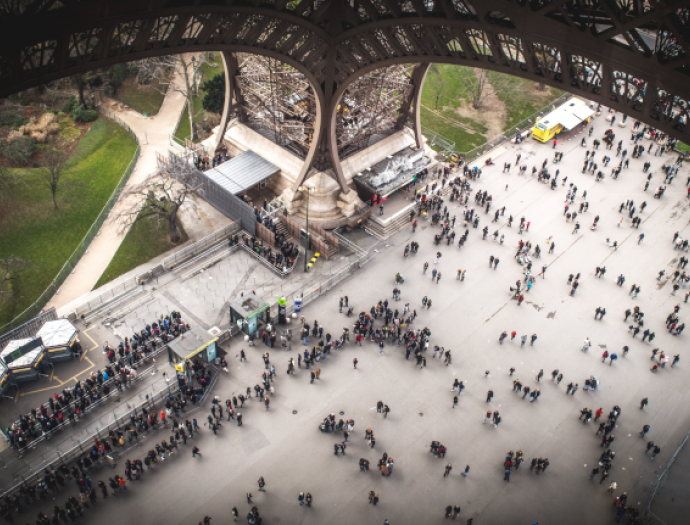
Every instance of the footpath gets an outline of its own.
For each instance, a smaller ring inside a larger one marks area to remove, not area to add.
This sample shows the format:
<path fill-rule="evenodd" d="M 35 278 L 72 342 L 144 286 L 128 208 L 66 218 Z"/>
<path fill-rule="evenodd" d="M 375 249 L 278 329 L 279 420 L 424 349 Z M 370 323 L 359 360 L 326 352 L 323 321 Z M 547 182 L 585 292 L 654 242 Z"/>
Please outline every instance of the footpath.
<path fill-rule="evenodd" d="M 170 148 L 170 135 L 174 133 L 178 120 L 185 105 L 186 98 L 182 92 L 171 88 L 166 95 L 158 114 L 152 117 L 146 117 L 131 109 L 116 109 L 115 100 L 107 99 L 101 104 L 114 114 L 130 127 L 135 134 L 140 145 L 140 155 L 127 185 L 138 184 L 144 181 L 146 177 L 157 170 L 157 153 L 166 156 Z M 123 228 L 120 222 L 114 219 L 120 211 L 132 205 L 128 199 L 121 199 L 114 206 L 102 227 L 100 233 L 96 236 L 70 276 L 66 279 L 59 291 L 51 299 L 46 307 L 54 307 L 58 309 L 72 302 L 92 290 L 94 286 L 111 261 L 130 227 Z M 192 242 L 229 223 L 229 219 L 199 199 L 195 203 L 181 210 L 180 217 Z M 179 73 L 173 77 L 173 84 L 185 82 Z"/>

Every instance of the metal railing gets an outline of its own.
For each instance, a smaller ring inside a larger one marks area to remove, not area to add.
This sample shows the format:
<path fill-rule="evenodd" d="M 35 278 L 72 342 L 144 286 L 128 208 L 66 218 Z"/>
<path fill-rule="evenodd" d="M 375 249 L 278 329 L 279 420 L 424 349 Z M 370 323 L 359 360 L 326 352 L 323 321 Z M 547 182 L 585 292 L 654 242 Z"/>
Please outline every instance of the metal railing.
<path fill-rule="evenodd" d="M 163 266 L 167 270 L 173 269 L 180 261 L 185 261 L 200 254 L 205 251 L 210 247 L 219 242 L 226 240 L 227 237 L 236 233 L 240 228 L 238 223 L 234 222 L 233 223 L 212 233 L 193 244 L 165 258 L 163 262 Z"/>
<path fill-rule="evenodd" d="M 71 272 L 76 266 L 92 241 L 97 234 L 120 195 L 121 191 L 126 184 L 135 166 L 140 154 L 141 147 L 135 133 L 121 120 L 97 105 L 97 110 L 116 122 L 127 130 L 137 143 L 137 148 L 131 160 L 109 198 L 87 232 L 52 281 L 39 297 L 28 307 L 11 321 L 0 328 L 0 333 L 13 327 L 38 313 L 59 289 Z"/>
<path fill-rule="evenodd" d="M 290 291 L 289 295 L 302 298 L 302 307 L 324 294 L 371 260 L 376 253 L 374 247 L 358 255 L 354 260 L 348 261 L 344 261 L 329 270 L 327 274 L 323 273 L 307 284 L 296 290 Z M 277 318 L 278 314 L 278 306 L 277 300 L 270 304 L 271 314 L 271 318 Z M 286 315 L 292 314 L 294 310 L 294 305 L 289 300 L 286 309 Z"/>
<path fill-rule="evenodd" d="M 38 315 L 19 326 L 5 333 L 0 336 L 0 348 L 4 348 L 9 341 L 13 339 L 19 339 L 28 338 L 34 336 L 38 331 L 47 321 L 56 320 L 58 317 L 55 308 L 51 307 Z"/>
<path fill-rule="evenodd" d="M 195 243 L 164 259 L 163 265 L 166 270 L 171 269 L 182 261 L 189 259 L 203 252 L 215 244 L 224 240 L 226 236 L 238 231 L 239 227 L 236 222 L 229 225 L 203 238 Z M 130 278 L 91 299 L 73 310 L 75 317 L 87 316 L 118 298 L 126 293 L 130 292 L 140 285 L 136 278 Z"/>
<path fill-rule="evenodd" d="M 534 122 L 540 117 L 547 113 L 551 112 L 553 108 L 558 106 L 570 99 L 573 95 L 569 93 L 565 93 L 533 114 L 527 117 L 511 127 L 512 129 L 488 140 L 483 144 L 472 149 L 466 152 L 460 152 L 452 150 L 448 150 L 447 146 L 452 144 L 454 149 L 455 143 L 446 137 L 444 137 L 436 132 L 423 127 L 422 130 L 424 135 L 432 146 L 436 144 L 443 146 L 443 153 L 454 153 L 464 157 L 466 164 L 480 157 L 490 150 L 508 140 L 517 133 L 533 126 Z"/>
<path fill-rule="evenodd" d="M 346 246 L 352 251 L 360 255 L 364 255 L 368 252 L 362 248 L 349 240 L 338 232 L 337 228 L 333 230 L 332 229 L 331 233 L 341 244 Z"/>
<path fill-rule="evenodd" d="M 21 486 L 39 481 L 44 475 L 43 469 L 50 467 L 54 468 L 88 454 L 92 449 L 95 438 L 102 440 L 107 438 L 110 431 L 121 431 L 131 423 L 131 416 L 138 417 L 137 409 L 145 406 L 149 410 L 153 410 L 157 404 L 179 391 L 179 387 L 176 381 L 170 381 L 157 391 L 151 385 L 151 392 L 143 391 L 124 401 L 128 411 L 119 416 L 114 409 L 88 424 L 82 432 L 88 436 L 81 441 L 73 437 L 51 446 L 49 450 L 38 456 L 32 457 L 31 461 L 22 468 L 11 473 L 15 482 L 4 492 L 3 497 L 7 497 L 18 490 Z M 144 438 L 148 432 L 160 429 L 161 425 L 150 426 L 147 431 L 139 435 L 138 440 Z M 119 449 L 115 447 L 114 451 L 116 455 Z"/>
<path fill-rule="evenodd" d="M 242 243 L 240 243 L 241 248 L 248 252 L 256 259 L 267 267 L 272 271 L 282 278 L 286 277 L 292 273 L 297 264 L 299 257 L 302 254 L 303 248 L 298 246 L 298 255 L 295 259 L 293 265 L 284 272 L 275 267 L 271 262 L 264 257 L 258 254 L 248 246 Z"/>
<path fill-rule="evenodd" d="M 456 144 L 455 142 L 432 130 L 428 128 L 422 126 L 422 132 L 424 136 L 428 139 L 428 142 L 431 147 L 437 146 L 441 146 L 441 150 L 449 154 L 455 152 Z"/>
<path fill-rule="evenodd" d="M 666 525 L 664 521 L 654 514 L 651 510 L 652 503 L 658 491 L 664 486 L 667 479 L 668 473 L 671 467 L 676 460 L 679 454 L 690 438 L 690 430 L 684 438 L 674 453 L 664 470 L 658 478 L 650 493 L 650 497 L 643 516 L 650 522 L 657 523 L 660 525 Z"/>
<path fill-rule="evenodd" d="M 78 421 L 72 422 L 66 418 L 63 422 L 49 431 L 43 433 L 37 438 L 28 442 L 24 448 L 20 449 L 15 445 L 13 448 L 19 452 L 19 457 L 23 457 L 24 453 L 31 452 L 40 442 L 51 440 L 53 436 L 71 425 L 78 423 Z M 88 411 L 90 414 L 92 409 L 104 404 L 108 400 L 114 397 L 118 397 L 121 393 L 115 386 L 115 381 L 120 378 L 119 374 L 115 374 L 107 380 L 97 386 L 101 389 L 106 386 L 113 390 L 106 396 L 102 396 L 88 407 Z M 145 370 L 141 370 L 136 376 L 128 381 L 125 391 L 129 389 L 132 384 L 146 377 L 146 375 L 154 370 L 155 364 Z M 167 349 L 167 345 L 162 345 L 154 351 L 147 355 L 136 364 L 146 364 L 149 360 L 158 356 L 163 350 Z M 73 411 L 81 400 L 76 398 L 60 410 L 63 412 Z M 43 406 L 50 411 L 50 407 L 48 403 L 44 403 Z M 18 419 L 15 423 L 18 427 L 20 423 Z M 4 429 L 0 431 L 4 436 Z M 119 365 L 124 366 L 124 361 Z"/>

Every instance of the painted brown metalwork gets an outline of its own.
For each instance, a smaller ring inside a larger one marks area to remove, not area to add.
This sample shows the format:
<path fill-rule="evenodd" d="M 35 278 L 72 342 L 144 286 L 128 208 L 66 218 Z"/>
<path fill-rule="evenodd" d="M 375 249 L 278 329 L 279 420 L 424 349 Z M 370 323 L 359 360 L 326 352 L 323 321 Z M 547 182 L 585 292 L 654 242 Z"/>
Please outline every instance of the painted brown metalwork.
<path fill-rule="evenodd" d="M 305 178 L 311 165 L 321 168 L 332 167 L 333 175 L 347 194 L 339 158 L 368 141 L 375 132 L 353 132 L 341 111 L 354 82 L 371 82 L 379 69 L 408 64 L 450 63 L 479 67 L 515 75 L 563 89 L 626 113 L 689 143 L 688 106 L 690 99 L 690 0 L 195 0 L 9 0 L 0 4 L 0 97 L 62 77 L 100 67 L 158 55 L 210 50 L 260 55 L 293 67 L 312 85 L 314 102 L 310 123 L 314 135 L 299 148 L 306 164 L 300 179 Z M 420 68 L 399 91 L 399 104 L 394 111 L 391 104 L 381 112 L 388 124 L 395 110 L 397 126 L 419 107 L 409 95 L 418 95 L 423 77 Z"/>

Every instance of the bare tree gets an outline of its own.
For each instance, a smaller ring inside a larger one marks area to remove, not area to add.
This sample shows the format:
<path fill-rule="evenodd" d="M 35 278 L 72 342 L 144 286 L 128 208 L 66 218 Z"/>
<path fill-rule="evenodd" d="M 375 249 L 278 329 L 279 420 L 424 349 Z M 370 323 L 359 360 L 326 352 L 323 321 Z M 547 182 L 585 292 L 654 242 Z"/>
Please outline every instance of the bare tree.
<path fill-rule="evenodd" d="M 66 171 L 68 158 L 62 151 L 56 148 L 48 148 L 43 154 L 43 164 L 42 168 L 39 172 L 39 176 L 45 185 L 51 192 L 54 208 L 58 209 L 56 197 L 60 184 L 62 178 Z"/>
<path fill-rule="evenodd" d="M 443 75 L 440 69 L 437 64 L 432 64 L 431 69 L 435 76 L 436 81 L 434 84 L 430 84 L 435 95 L 435 109 L 438 109 L 438 104 L 440 96 L 443 92 L 445 83 Z"/>
<path fill-rule="evenodd" d="M 127 204 L 122 211 L 116 214 L 114 218 L 120 222 L 122 232 L 138 221 L 151 217 L 167 222 L 169 233 L 170 243 L 176 243 L 179 239 L 177 221 L 179 210 L 185 202 L 193 202 L 188 198 L 199 193 L 200 186 L 199 171 L 171 152 L 167 160 L 159 163 L 159 171 L 148 176 L 144 181 L 139 184 L 127 186 L 120 196 Z"/>
<path fill-rule="evenodd" d="M 209 62 L 208 53 L 201 53 L 197 55 L 186 54 L 174 55 L 146 59 L 136 63 L 139 70 L 137 77 L 141 83 L 148 83 L 152 78 L 156 78 L 161 89 L 165 90 L 169 89 L 182 93 L 185 97 L 191 132 L 191 140 L 195 139 L 195 127 L 194 96 L 198 95 L 198 91 L 201 80 L 201 76 L 198 70 L 203 64 Z M 180 81 L 175 81 L 174 75 L 180 75 Z M 168 75 L 171 69 L 173 74 Z"/>
<path fill-rule="evenodd" d="M 490 81 L 484 70 L 465 67 L 461 67 L 458 73 L 459 78 L 465 87 L 469 94 L 471 104 L 474 109 L 478 109 L 482 108 L 488 98 L 492 95 L 508 88 L 518 90 L 517 86 L 511 86 L 507 78 L 499 77 L 492 81 Z"/>
<path fill-rule="evenodd" d="M 13 255 L 11 255 L 5 259 L 0 259 L 0 301 L 4 301 L 13 295 L 9 286 L 11 282 L 18 279 L 22 273 L 30 264 L 29 262 Z"/>

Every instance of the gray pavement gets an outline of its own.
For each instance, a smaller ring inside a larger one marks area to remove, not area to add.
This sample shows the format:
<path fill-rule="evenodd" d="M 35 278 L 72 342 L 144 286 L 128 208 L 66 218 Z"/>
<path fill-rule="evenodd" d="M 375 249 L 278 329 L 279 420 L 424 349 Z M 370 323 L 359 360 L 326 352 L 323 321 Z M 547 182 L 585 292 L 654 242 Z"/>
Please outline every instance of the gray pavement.
<path fill-rule="evenodd" d="M 492 211 L 506 205 L 506 214 L 497 224 L 506 236 L 505 245 L 481 240 L 481 229 L 493 216 L 482 213 L 479 229 L 471 229 L 465 248 L 433 244 L 434 229 L 424 222 L 414 235 L 408 228 L 375 248 L 381 252 L 361 270 L 303 309 L 308 322 L 315 319 L 334 335 L 354 322 L 338 313 L 338 298 L 347 294 L 357 313 L 390 296 L 395 273 L 400 271 L 406 278 L 398 308 L 409 302 L 419 315 L 413 327 L 431 329 L 431 342 L 452 350 L 454 362 L 448 367 L 428 356 L 424 370 L 405 360 L 403 347 L 386 346 L 382 357 L 371 342 L 358 347 L 351 343 L 320 364 L 322 379 L 311 384 L 304 368 L 286 376 L 288 354 L 280 349 L 269 350 L 278 372 L 269 412 L 254 400 L 243 411 L 244 427 L 227 422 L 217 437 L 204 430 L 198 444 L 203 457 L 191 458 L 191 444 L 138 481 L 117 501 L 110 499 L 88 514 L 88 519 L 103 525 L 134 519 L 141 523 L 195 524 L 208 514 L 215 524 L 231 523 L 230 508 L 238 506 L 241 521 L 250 508 L 244 495 L 251 491 L 265 523 L 354 523 L 379 524 L 441 523 L 446 505 L 461 505 L 460 524 L 474 517 L 474 524 L 563 524 L 604 523 L 614 519 L 613 496 L 627 490 L 629 503 L 644 508 L 652 485 L 689 427 L 686 334 L 674 337 L 664 330 L 665 316 L 681 302 L 680 318 L 685 322 L 690 307 L 682 302 L 685 291 L 672 297 L 669 283 L 655 281 L 658 270 L 674 268 L 680 255 L 670 243 L 674 231 L 688 236 L 689 202 L 685 195 L 686 166 L 660 201 L 643 191 L 642 163 L 651 159 L 654 171 L 653 188 L 661 184 L 660 165 L 673 157 L 642 156 L 618 178 L 596 183 L 593 176 L 580 174 L 585 149 L 577 138 L 563 143 L 564 160 L 554 167 L 579 187 L 578 200 L 586 188 L 590 205 L 577 236 L 563 215 L 565 187 L 552 191 L 532 177 L 501 173 L 502 162 L 513 162 L 520 151 L 529 168 L 553 157 L 551 146 L 530 141 L 509 147 L 472 187 L 486 190 L 495 197 Z M 151 290 L 162 306 L 177 303 L 209 326 L 216 324 L 219 305 L 203 293 L 235 291 L 249 271 L 251 262 L 234 267 L 235 253 L 204 276 L 177 289 Z M 230 373 L 221 377 L 214 393 L 224 399 L 260 382 L 262 345 L 250 349 L 237 339 L 227 348 Z M 622 408 L 612 448 L 617 453 L 609 479 L 603 485 L 587 477 L 602 452 L 595 422 L 584 425 L 578 418 L 583 406 L 608 412 L 616 404 Z M 545 253 L 534 266 L 548 265 L 545 280 L 540 277 L 521 307 L 512 299 L 508 288 L 522 277 L 522 269 L 512 256 L 520 238 L 541 246 Z M 327 414 L 356 421 L 345 456 L 333 456 L 333 444 L 343 437 L 319 432 L 317 426 Z M 538 476 L 524 466 L 505 483 L 502 464 L 507 451 L 520 449 L 528 463 L 534 457 L 548 457 L 551 467 Z M 657 333 L 653 346 L 630 337 L 622 312 L 636 304 L 645 312 L 645 324 Z M 631 199 L 648 202 L 640 230 L 617 226 L 619 203 Z M 650 351 L 656 347 L 681 356 L 680 365 L 651 373 Z M 519 348 L 518 340 L 498 345 L 497 338 L 503 330 L 539 335 L 534 347 Z M 511 391 L 514 377 L 543 394 L 532 404 Z M 441 283 L 434 284 L 421 268 L 441 250 Z M 649 435 L 663 450 L 651 460 L 638 433 L 644 424 L 652 425 Z M 392 476 L 382 478 L 374 466 L 385 450 L 396 462 Z M 530 231 L 522 236 L 505 224 L 509 214 L 531 221 Z M 601 363 L 602 350 L 619 351 L 628 344 L 630 352 L 612 365 Z M 451 385 L 456 377 L 467 384 L 457 407 L 452 409 Z M 497 429 L 481 421 L 487 409 L 499 410 L 503 420 Z M 445 460 L 432 456 L 427 448 L 433 439 L 449 447 Z M 583 272 L 576 297 L 569 297 L 568 274 Z M 420 253 L 403 260 L 403 247 L 413 239 L 420 243 Z M 601 381 L 596 392 L 584 392 L 581 386 L 591 374 Z M 297 493 L 312 492 L 313 508 L 297 506 Z M 390 405 L 391 415 L 385 420 L 374 410 L 378 399 Z M 377 436 L 376 449 L 368 448 L 362 436 L 369 426 Z M 367 457 L 374 467 L 367 475 L 358 471 L 358 458 Z M 549 373 L 557 367 L 565 376 L 560 386 L 549 381 Z M 594 120 L 595 137 L 601 137 L 608 126 L 601 117 Z M 381 501 L 375 508 L 366 501 L 369 490 L 377 491 Z M 602 321 L 592 319 L 596 307 L 605 306 L 608 313 Z M 629 149 L 629 128 L 614 128 Z M 564 393 L 570 381 L 581 384 L 574 397 Z M 556 252 L 546 255 L 545 240 L 552 235 Z M 604 279 L 593 277 L 596 265 L 608 267 Z M 642 287 L 636 300 L 627 295 L 632 283 Z M 487 267 L 490 254 L 502 260 L 496 270 Z M 259 493 L 256 482 L 260 475 L 266 479 L 266 493 Z M 460 267 L 468 271 L 464 283 L 453 278 Z M 434 300 L 430 310 L 420 308 L 423 295 Z M 586 336 L 594 343 L 588 353 L 580 350 Z M 450 476 L 443 478 L 443 466 L 450 461 L 454 467 Z M 606 491 L 609 481 L 616 481 L 619 489 L 612 495 Z M 595 215 L 601 216 L 596 232 L 588 229 Z M 248 351 L 247 363 L 237 359 L 241 347 Z M 627 279 L 622 289 L 614 281 L 621 272 Z M 606 238 L 619 243 L 617 252 L 606 246 Z M 538 385 L 535 376 L 543 367 L 546 376 Z M 639 401 L 648 396 L 650 405 L 641 411 Z M 467 479 L 460 475 L 466 464 L 472 468 Z M 490 404 L 485 401 L 489 388 L 496 394 Z M 461 209 L 453 203 L 449 210 L 459 216 Z M 638 246 L 637 234 L 645 232 L 645 240 Z"/>

